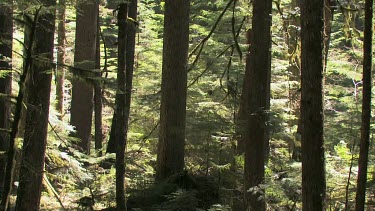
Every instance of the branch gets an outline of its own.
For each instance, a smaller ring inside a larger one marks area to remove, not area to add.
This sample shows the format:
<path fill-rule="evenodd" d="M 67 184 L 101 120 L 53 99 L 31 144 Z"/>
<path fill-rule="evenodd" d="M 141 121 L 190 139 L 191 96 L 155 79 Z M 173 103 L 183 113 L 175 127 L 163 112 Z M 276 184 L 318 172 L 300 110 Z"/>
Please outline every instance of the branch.
<path fill-rule="evenodd" d="M 204 71 L 197 76 L 187 87 L 188 88 L 190 87 L 197 82 L 199 78 L 203 76 L 214 63 L 214 61 L 225 53 L 229 48 L 233 47 L 233 45 L 228 46 L 226 49 L 225 49 L 218 55 L 214 58 L 214 60 L 210 62 L 211 63 L 207 65 Z"/>
<path fill-rule="evenodd" d="M 202 40 L 192 51 L 188 56 L 188 58 L 191 58 L 192 55 L 195 54 L 198 49 L 199 49 L 199 51 L 194 61 L 191 66 L 188 70 L 188 72 L 192 69 L 198 60 L 200 56 L 203 49 L 204 45 L 212 35 L 217 27 L 219 22 L 220 22 L 222 18 L 230 6 L 235 0 L 229 0 L 228 4 L 226 6 L 214 24 L 211 30 L 207 36 L 203 39 Z"/>

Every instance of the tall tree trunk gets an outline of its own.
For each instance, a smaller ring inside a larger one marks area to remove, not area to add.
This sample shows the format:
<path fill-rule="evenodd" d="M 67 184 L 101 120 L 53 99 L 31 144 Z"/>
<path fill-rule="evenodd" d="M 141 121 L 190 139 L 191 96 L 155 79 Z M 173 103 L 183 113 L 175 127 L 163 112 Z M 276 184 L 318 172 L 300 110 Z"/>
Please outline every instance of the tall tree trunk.
<path fill-rule="evenodd" d="M 184 154 L 185 136 L 186 114 L 187 71 L 187 61 L 189 38 L 189 9 L 190 5 L 189 0 L 165 0 L 164 25 L 162 79 L 161 92 L 160 125 L 156 172 L 156 179 L 160 181 L 176 173 L 182 172 L 184 167 Z"/>
<path fill-rule="evenodd" d="M 290 73 L 289 80 L 294 81 L 300 82 L 301 77 L 300 68 L 300 48 L 299 44 L 300 38 L 300 16 L 297 14 L 291 13 L 293 14 L 289 14 L 289 18 L 285 21 L 287 33 L 287 39 L 289 59 L 288 73 Z M 289 94 L 290 106 L 294 115 L 296 116 L 296 121 L 290 120 L 290 128 L 297 123 L 297 130 L 294 139 L 290 145 L 292 153 L 291 158 L 295 161 L 301 162 L 301 137 L 302 131 L 300 113 L 300 96 L 299 87 L 289 86 Z M 300 0 L 293 0 L 291 3 L 290 8 L 293 9 L 300 6 Z"/>
<path fill-rule="evenodd" d="M 318 0 L 303 0 L 301 6 L 301 97 L 301 115 L 303 128 L 302 131 L 302 196 L 303 210 L 310 211 L 325 210 L 326 185 L 325 176 L 325 163 L 324 150 L 323 127 L 323 72 L 324 64 L 323 57 L 323 32 L 324 22 L 323 17 L 324 1 Z"/>
<path fill-rule="evenodd" d="M 20 125 L 24 118 L 22 116 L 26 111 L 23 106 L 25 102 L 26 94 L 26 85 L 27 77 L 31 68 L 32 58 L 32 47 L 34 44 L 34 40 L 36 29 L 36 25 L 40 10 L 36 10 L 32 22 L 27 18 L 23 18 L 26 23 L 24 36 L 25 54 L 24 52 L 25 57 L 23 67 L 23 71 L 18 82 L 19 86 L 18 96 L 17 96 L 14 114 L 13 120 L 9 137 L 9 147 L 7 153 L 7 160 L 4 178 L 4 187 L 1 198 L 0 210 L 6 210 L 8 209 L 10 194 L 12 189 L 13 181 L 13 177 L 15 162 L 16 147 L 15 142 L 16 139 L 19 135 Z"/>
<path fill-rule="evenodd" d="M 32 49 L 33 59 L 29 74 L 32 79 L 28 85 L 28 108 L 26 116 L 26 125 L 22 153 L 22 157 L 19 180 L 19 188 L 17 193 L 16 210 L 39 210 L 40 199 L 42 187 L 42 181 L 44 169 L 44 163 L 47 135 L 51 85 L 51 80 L 52 76 L 50 72 L 52 69 L 54 40 L 55 20 L 55 7 L 56 2 L 53 0 L 44 0 L 43 3 L 42 13 L 38 19 L 35 31 L 35 44 Z"/>
<path fill-rule="evenodd" d="M 245 139 L 247 116 L 247 110 L 246 108 L 248 99 L 249 91 L 250 73 L 251 75 L 250 68 L 250 60 L 251 62 L 250 53 L 250 48 L 252 40 L 252 31 L 250 28 L 246 33 L 247 43 L 249 46 L 246 56 L 246 60 L 245 75 L 242 87 L 242 91 L 240 101 L 240 106 L 238 114 L 238 118 L 236 123 L 236 127 L 237 145 L 236 153 L 239 154 L 243 154 L 245 151 Z"/>
<path fill-rule="evenodd" d="M 125 192 L 124 188 L 125 176 L 125 160 L 124 158 L 127 141 L 128 127 L 129 129 L 128 123 L 130 111 L 132 82 L 133 78 L 134 60 L 135 46 L 136 24 L 131 21 L 137 19 L 137 0 L 132 0 L 125 4 L 119 4 L 118 23 L 119 27 L 118 44 L 118 72 L 117 77 L 118 87 L 116 95 L 116 109 L 112 124 L 115 124 L 114 131 L 110 132 L 115 134 L 113 142 L 116 144 L 116 201 L 118 210 L 122 210 L 126 207 L 125 200 Z M 132 20 L 126 18 L 130 17 Z"/>
<path fill-rule="evenodd" d="M 89 77 L 93 77 L 92 71 L 95 69 L 96 51 L 97 24 L 98 10 L 98 1 L 96 0 L 77 1 L 76 35 L 75 44 L 75 52 L 74 57 L 75 67 L 79 68 L 80 76 L 78 77 L 74 77 L 72 81 L 71 121 L 71 125 L 75 126 L 76 132 L 75 136 L 80 139 L 79 145 L 82 151 L 88 154 L 90 153 L 90 141 L 92 121 L 93 105 L 93 87 L 92 83 L 89 83 Z"/>
<path fill-rule="evenodd" d="M 100 55 L 100 24 L 99 17 L 98 15 L 97 24 L 97 33 L 96 54 L 96 61 L 95 68 L 97 72 L 96 71 L 96 76 L 94 86 L 94 110 L 95 118 L 94 116 L 95 122 L 95 149 L 98 155 L 98 156 L 102 156 L 102 145 L 103 141 L 102 122 L 102 93 L 101 84 L 102 80 L 101 76 Z"/>
<path fill-rule="evenodd" d="M 323 41 L 324 47 L 324 53 L 323 58 L 324 64 L 323 62 L 324 67 L 323 71 L 326 72 L 327 65 L 328 59 L 329 46 L 331 38 L 331 34 L 332 24 L 335 6 L 335 1 L 329 0 L 324 0 L 324 43 Z"/>
<path fill-rule="evenodd" d="M 126 89 L 126 41 L 128 4 L 122 3 L 118 7 L 118 14 L 117 18 L 118 22 L 118 66 L 117 79 L 116 104 L 116 109 L 114 118 L 116 123 L 115 133 L 116 155 L 116 198 L 117 210 L 125 209 L 126 205 L 125 198 L 124 181 L 125 183 L 125 159 L 124 159 L 126 143 L 125 111 L 126 101 L 125 95 Z"/>
<path fill-rule="evenodd" d="M 56 80 L 56 109 L 59 113 L 59 119 L 61 120 L 64 114 L 64 87 L 65 71 L 64 67 L 65 63 L 66 51 L 65 52 L 66 44 L 66 36 L 65 17 L 66 9 L 65 11 L 66 4 L 65 0 L 59 0 L 58 11 L 57 19 L 58 23 L 58 27 L 57 32 L 58 36 L 57 45 L 58 52 L 57 57 Z"/>
<path fill-rule="evenodd" d="M 133 75 L 134 63 L 135 53 L 136 25 L 139 23 L 134 22 L 137 18 L 137 7 L 138 3 L 137 0 L 132 0 L 129 2 L 128 15 L 132 20 L 128 20 L 130 24 L 127 29 L 126 54 L 126 97 L 125 95 L 126 101 L 125 113 L 126 119 L 126 126 L 128 129 L 128 121 L 130 114 L 131 95 Z M 110 137 L 107 146 L 106 153 L 116 153 L 115 133 L 116 135 L 116 120 L 117 119 L 113 118 L 111 129 Z M 116 115 L 116 110 L 114 113 L 114 118 Z M 127 129 L 126 132 L 127 134 Z"/>
<path fill-rule="evenodd" d="M 372 45 L 373 29 L 372 31 L 373 23 L 373 0 L 365 0 L 365 19 L 364 40 L 364 44 L 363 73 L 363 88 L 362 111 L 361 138 L 360 147 L 360 151 L 358 163 L 358 176 L 357 180 L 356 203 L 356 211 L 361 211 L 365 210 L 366 189 L 367 177 L 368 158 L 370 137 L 370 130 L 371 108 L 371 100 L 372 78 Z"/>
<path fill-rule="evenodd" d="M 268 136 L 268 122 L 270 94 L 271 54 L 271 34 L 270 30 L 271 24 L 271 18 L 272 0 L 253 0 L 253 10 L 252 29 L 250 47 L 250 59 L 248 69 L 245 74 L 245 79 L 248 79 L 246 88 L 248 88 L 247 93 L 247 98 L 245 107 L 246 111 L 245 153 L 245 183 L 247 208 L 251 210 L 265 210 L 264 190 L 261 186 L 264 182 L 265 149 L 266 151 L 265 141 Z"/>
<path fill-rule="evenodd" d="M 0 94 L 11 95 L 11 88 L 12 76 L 11 72 L 12 48 L 12 35 L 13 31 L 12 14 L 12 1 L 6 1 L 10 5 L 0 4 L 0 36 L 2 41 L 0 44 L 0 54 L 4 56 L 0 60 L 0 71 L 7 71 L 6 75 L 0 78 Z M 10 99 L 4 97 L 0 99 L 0 128 L 2 129 L 0 132 L 0 151 L 7 151 L 9 147 L 9 134 L 6 130 L 10 130 L 10 122 L 11 108 Z M 6 156 L 2 156 L 0 159 L 0 190 L 2 190 L 4 185 L 4 176 L 6 165 Z"/>

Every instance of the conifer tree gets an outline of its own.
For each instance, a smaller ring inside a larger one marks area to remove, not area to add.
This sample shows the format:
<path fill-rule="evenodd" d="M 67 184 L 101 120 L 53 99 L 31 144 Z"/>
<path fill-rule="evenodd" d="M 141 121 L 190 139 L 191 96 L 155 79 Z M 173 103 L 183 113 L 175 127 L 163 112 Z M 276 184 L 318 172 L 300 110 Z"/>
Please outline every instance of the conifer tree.
<path fill-rule="evenodd" d="M 312 211 L 325 210 L 326 185 L 325 176 L 325 152 L 323 134 L 323 71 L 324 67 L 323 44 L 323 38 L 324 22 L 323 15 L 324 1 L 318 0 L 303 0 L 301 4 L 301 103 L 302 137 L 302 204 L 303 210 Z"/>
<path fill-rule="evenodd" d="M 11 85 L 12 79 L 11 68 L 12 52 L 12 43 L 13 25 L 11 17 L 12 17 L 12 9 L 11 5 L 12 1 L 7 1 L 4 3 L 0 3 L 0 36 L 1 40 L 0 45 L 0 71 L 4 71 L 6 73 L 0 77 L 0 93 L 6 95 L 11 95 Z M 4 96 L 0 101 L 0 128 L 5 129 L 0 132 L 0 151 L 7 151 L 9 146 L 9 135 L 7 131 L 10 127 L 10 119 L 11 109 L 10 100 Z M 3 189 L 5 167 L 6 163 L 5 156 L 0 159 L 0 188 Z"/>
<path fill-rule="evenodd" d="M 365 210 L 366 195 L 367 173 L 368 162 L 370 141 L 370 129 L 371 109 L 371 105 L 372 73 L 372 53 L 373 21 L 373 0 L 365 0 L 365 19 L 364 40 L 363 53 L 364 51 L 363 66 L 363 87 L 362 110 L 361 137 L 360 146 L 360 150 L 358 164 L 358 173 L 357 184 L 356 199 L 356 203 L 355 207 L 356 211 L 361 211 Z"/>
<path fill-rule="evenodd" d="M 25 134 L 23 144 L 21 165 L 19 175 L 19 186 L 17 194 L 16 210 L 39 210 L 43 176 L 44 172 L 45 154 L 47 142 L 47 135 L 51 86 L 53 57 L 55 21 L 55 10 L 56 0 L 43 0 L 40 9 L 40 14 L 37 19 L 35 31 L 34 41 L 34 45 L 32 49 L 32 62 L 30 67 L 29 76 L 32 80 L 28 84 L 27 106 Z"/>
<path fill-rule="evenodd" d="M 83 1 L 77 1 L 77 7 L 76 11 L 77 15 L 76 22 L 75 48 L 74 55 L 74 65 L 77 69 L 76 75 L 72 81 L 72 90 L 71 113 L 70 123 L 74 126 L 76 131 L 75 136 L 80 139 L 79 146 L 82 151 L 88 154 L 90 153 L 90 145 L 92 120 L 93 106 L 93 85 L 89 78 L 94 76 L 93 72 L 95 68 L 97 35 L 98 2 L 97 0 L 87 0 Z"/>
<path fill-rule="evenodd" d="M 189 0 L 165 0 L 164 25 L 163 56 L 161 99 L 160 118 L 160 126 L 156 172 L 156 179 L 159 181 L 163 180 L 172 175 L 183 171 L 184 165 L 185 128 L 186 122 L 186 104 L 187 82 L 187 62 L 189 39 L 189 9 L 190 5 Z"/>
<path fill-rule="evenodd" d="M 245 103 L 244 107 L 246 116 L 245 133 L 245 192 L 247 208 L 251 210 L 265 210 L 265 206 L 264 189 L 262 184 L 264 184 L 265 162 L 266 152 L 268 140 L 268 129 L 270 97 L 271 57 L 271 18 L 272 0 L 253 0 L 253 6 L 252 29 L 250 36 L 250 47 L 249 58 L 247 62 L 245 77 L 245 81 L 246 85 L 244 85 L 246 95 L 242 97 Z"/>

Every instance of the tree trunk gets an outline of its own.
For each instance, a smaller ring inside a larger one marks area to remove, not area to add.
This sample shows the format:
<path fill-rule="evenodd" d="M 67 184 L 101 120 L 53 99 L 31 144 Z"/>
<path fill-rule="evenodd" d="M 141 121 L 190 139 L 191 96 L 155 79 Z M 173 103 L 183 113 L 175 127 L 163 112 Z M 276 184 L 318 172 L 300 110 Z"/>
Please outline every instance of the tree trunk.
<path fill-rule="evenodd" d="M 117 18 L 118 22 L 118 65 L 117 80 L 116 103 L 116 114 L 114 117 L 116 124 L 115 132 L 116 156 L 116 198 L 117 210 L 122 210 L 126 207 L 124 186 L 125 180 L 125 161 L 124 157 L 126 144 L 126 128 L 125 123 L 126 119 L 125 115 L 126 97 L 125 99 L 126 85 L 126 41 L 128 4 L 122 3 L 118 7 L 118 14 Z"/>
<path fill-rule="evenodd" d="M 324 24 L 324 48 L 324 56 L 323 54 L 324 62 L 324 66 L 323 71 L 326 72 L 328 58 L 329 46 L 331 38 L 331 34 L 332 24 L 335 6 L 335 1 L 329 0 L 324 0 Z"/>
<path fill-rule="evenodd" d="M 302 129 L 302 198 L 303 210 L 310 211 L 325 210 L 326 185 L 325 176 L 325 163 L 324 150 L 323 127 L 323 70 L 324 66 L 323 55 L 323 30 L 324 25 L 323 16 L 324 1 L 318 0 L 303 0 L 301 6 L 301 97 L 301 115 L 303 128 Z"/>
<path fill-rule="evenodd" d="M 17 193 L 16 210 L 39 210 L 39 206 L 42 187 L 42 181 L 44 169 L 44 163 L 47 135 L 51 85 L 52 76 L 50 72 L 52 69 L 54 40 L 55 0 L 45 0 L 41 1 L 45 10 L 48 6 L 48 11 L 43 11 L 38 19 L 35 31 L 35 44 L 32 50 L 34 59 L 33 60 L 29 74 L 32 79 L 28 86 L 28 108 L 26 116 L 26 122 L 25 135 L 23 144 L 22 157 L 19 180 L 19 188 Z"/>
<path fill-rule="evenodd" d="M 74 58 L 75 66 L 80 69 L 72 81 L 71 121 L 71 125 L 75 126 L 76 132 L 75 137 L 79 138 L 80 140 L 79 146 L 83 152 L 90 154 L 90 142 L 93 107 L 93 87 L 92 83 L 89 83 L 90 79 L 88 78 L 95 76 L 92 73 L 95 68 L 96 52 L 97 23 L 98 11 L 98 4 L 97 0 L 88 0 L 86 1 L 78 1 L 77 4 L 76 33 Z"/>
<path fill-rule="evenodd" d="M 11 72 L 12 46 L 12 35 L 13 31 L 12 14 L 13 14 L 11 5 L 12 1 L 8 1 L 10 5 L 0 4 L 0 36 L 3 42 L 0 43 L 0 54 L 4 56 L 0 60 L 0 70 L 9 72 L 5 76 L 0 78 L 0 94 L 11 95 L 11 88 L 12 76 Z M 10 122 L 11 108 L 10 99 L 4 97 L 0 99 L 0 128 L 5 130 L 0 130 L 0 151 L 7 151 L 9 147 L 9 134 L 6 130 L 10 129 Z M 0 190 L 2 190 L 4 185 L 4 176 L 6 165 L 6 156 L 2 156 L 0 159 Z"/>
<path fill-rule="evenodd" d="M 66 34 L 65 21 L 65 15 L 66 11 L 65 10 L 66 4 L 65 0 L 59 0 L 58 11 L 57 19 L 58 23 L 58 27 L 57 32 L 58 36 L 57 45 L 58 52 L 57 56 L 56 79 L 56 109 L 59 113 L 59 118 L 61 121 L 64 114 L 64 87 L 65 71 L 64 67 L 65 63 L 66 51 L 65 52 L 66 42 L 66 37 L 65 32 Z"/>
<path fill-rule="evenodd" d="M 125 192 L 124 188 L 125 176 L 125 161 L 124 156 L 127 142 L 128 124 L 131 100 L 131 94 L 133 74 L 135 46 L 136 24 L 126 17 L 129 17 L 135 21 L 137 17 L 137 0 L 132 0 L 125 4 L 119 4 L 118 23 L 119 27 L 118 44 L 118 72 L 117 76 L 118 88 L 116 95 L 116 109 L 112 123 L 114 131 L 110 131 L 114 136 L 113 142 L 116 147 L 116 201 L 118 210 L 122 210 L 126 208 L 125 199 Z"/>
<path fill-rule="evenodd" d="M 161 94 L 160 125 L 156 171 L 156 179 L 160 181 L 176 173 L 182 172 L 184 167 L 184 154 L 185 136 L 186 114 L 187 71 L 187 61 L 189 38 L 189 9 L 190 5 L 189 0 L 165 0 L 164 25 L 164 35 L 162 77 Z"/>
<path fill-rule="evenodd" d="M 371 100 L 372 78 L 372 39 L 373 33 L 372 29 L 373 25 L 373 0 L 365 0 L 365 19 L 364 40 L 364 44 L 363 73 L 363 88 L 362 111 L 361 138 L 360 147 L 360 151 L 358 163 L 358 176 L 357 180 L 356 203 L 356 211 L 361 211 L 365 210 L 366 188 L 367 178 L 368 156 L 369 152 L 370 132 L 371 106 Z"/>
<path fill-rule="evenodd" d="M 94 110 L 95 118 L 94 116 L 95 122 L 95 149 L 96 151 L 98 156 L 102 156 L 102 145 L 103 141 L 102 122 L 102 93 L 101 84 L 102 80 L 101 76 L 100 55 L 100 24 L 99 17 L 98 15 L 97 24 L 97 33 L 96 54 L 96 63 L 95 61 L 96 76 L 94 86 Z M 99 6 L 98 9 L 99 10 Z M 98 12 L 99 15 L 99 11 Z"/>
<path fill-rule="evenodd" d="M 271 18 L 272 0 L 253 0 L 253 7 L 252 32 L 250 46 L 250 58 L 248 69 L 245 74 L 245 79 L 248 79 L 246 88 L 248 88 L 245 102 L 246 116 L 245 149 L 245 177 L 246 199 L 247 208 L 251 210 L 265 210 L 264 189 L 261 185 L 264 183 L 264 173 L 266 145 L 268 136 L 268 130 L 270 91 L 271 57 L 271 34 L 270 30 L 271 24 Z"/>
<path fill-rule="evenodd" d="M 247 43 L 249 46 L 246 56 L 246 60 L 245 75 L 242 87 L 242 91 L 240 101 L 240 105 L 237 122 L 236 123 L 237 148 L 236 151 L 237 154 L 243 154 L 245 151 L 245 138 L 247 117 L 246 108 L 248 99 L 250 76 L 251 72 L 250 71 L 250 47 L 252 40 L 252 31 L 250 28 L 246 33 Z"/>
<path fill-rule="evenodd" d="M 130 114 L 131 95 L 133 75 L 134 63 L 135 53 L 136 25 L 139 24 L 132 21 L 133 20 L 128 20 L 129 23 L 127 28 L 126 55 L 126 97 L 125 95 L 126 101 L 125 111 L 126 121 L 126 128 L 128 128 L 128 121 Z M 111 129 L 110 137 L 108 143 L 106 153 L 116 153 L 115 133 L 116 135 L 116 120 L 117 119 L 113 118 Z M 129 4 L 128 16 L 134 20 L 138 19 L 137 18 L 137 0 L 132 0 Z M 114 113 L 114 118 L 116 115 L 116 110 Z M 127 134 L 127 129 L 126 132 Z"/>
<path fill-rule="evenodd" d="M 4 178 L 4 187 L 1 198 L 0 210 L 6 210 L 8 209 L 10 194 L 12 189 L 13 181 L 13 177 L 15 162 L 16 147 L 15 142 L 16 139 L 19 135 L 20 125 L 24 118 L 22 116 L 26 111 L 23 106 L 25 102 L 26 94 L 26 86 L 27 76 L 29 75 L 29 71 L 31 67 L 32 53 L 32 46 L 34 45 L 34 41 L 36 24 L 39 14 L 39 10 L 37 10 L 34 15 L 34 19 L 31 23 L 28 19 L 24 18 L 25 22 L 27 23 L 27 27 L 25 27 L 24 37 L 24 45 L 28 48 L 25 48 L 25 57 L 23 67 L 23 71 L 18 82 L 19 86 L 18 97 L 17 95 L 16 103 L 13 120 L 9 137 L 9 145 L 7 153 L 7 160 Z"/>
<path fill-rule="evenodd" d="M 111 127 L 110 134 L 107 146 L 106 153 L 116 153 L 116 145 L 115 141 L 116 127 L 117 127 L 116 124 L 116 119 L 115 117 L 117 116 L 116 113 L 116 108 L 113 115 L 114 116 L 113 120 L 112 118 Z"/>

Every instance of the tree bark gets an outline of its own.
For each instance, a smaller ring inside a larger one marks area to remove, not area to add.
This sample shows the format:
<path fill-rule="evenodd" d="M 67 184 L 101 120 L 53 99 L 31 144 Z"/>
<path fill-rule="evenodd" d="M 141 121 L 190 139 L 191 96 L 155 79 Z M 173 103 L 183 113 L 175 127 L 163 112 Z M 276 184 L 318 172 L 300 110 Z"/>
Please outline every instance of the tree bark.
<path fill-rule="evenodd" d="M 98 11 L 98 4 L 97 0 L 89 0 L 85 1 L 78 1 L 77 4 L 76 32 L 75 49 L 74 59 L 75 67 L 79 68 L 80 76 L 75 76 L 72 81 L 71 121 L 71 125 L 75 126 L 76 131 L 75 136 L 80 139 L 79 146 L 83 152 L 90 154 L 90 142 L 93 107 L 93 86 L 89 78 L 94 76 L 92 73 L 95 68 L 96 52 L 97 23 Z"/>
<path fill-rule="evenodd" d="M 103 141 L 102 120 L 102 92 L 101 83 L 102 81 L 100 61 L 100 25 L 99 17 L 98 15 L 97 24 L 97 33 L 96 54 L 96 63 L 95 61 L 96 76 L 94 86 L 94 111 L 95 117 L 94 115 L 95 123 L 95 149 L 96 151 L 98 156 L 102 156 L 102 147 Z M 99 7 L 97 9 L 99 10 Z"/>
<path fill-rule="evenodd" d="M 128 15 L 132 20 L 128 20 L 129 23 L 127 28 L 126 55 L 126 91 L 125 95 L 126 101 L 125 111 L 126 121 L 126 128 L 128 128 L 128 121 L 130 114 L 131 94 L 133 77 L 134 63 L 135 56 L 136 32 L 136 27 L 138 23 L 134 22 L 137 18 L 137 7 L 138 3 L 137 0 L 133 0 L 129 2 Z M 111 129 L 110 137 L 108 143 L 106 153 L 116 153 L 115 133 L 116 135 L 116 120 L 117 119 L 113 118 Z M 116 115 L 116 110 L 114 113 L 114 118 Z M 127 129 L 126 132 L 127 134 Z"/>
<path fill-rule="evenodd" d="M 61 121 L 64 114 L 64 87 L 65 71 L 64 67 L 65 63 L 66 51 L 65 52 L 66 44 L 66 36 L 65 17 L 66 9 L 65 11 L 66 4 L 65 0 L 59 0 L 57 20 L 58 21 L 58 25 L 57 34 L 58 34 L 57 47 L 58 52 L 57 56 L 56 79 L 56 109 L 59 113 L 59 118 Z"/>
<path fill-rule="evenodd" d="M 126 138 L 126 128 L 125 124 L 126 120 L 125 113 L 126 99 L 125 95 L 126 89 L 126 41 L 128 4 L 122 3 L 118 5 L 118 14 L 117 18 L 118 22 L 118 66 L 117 79 L 116 104 L 116 114 L 114 117 L 116 124 L 115 132 L 116 156 L 116 200 L 117 210 L 123 210 L 126 206 L 124 185 L 125 181 L 125 161 L 124 154 L 125 156 Z"/>
<path fill-rule="evenodd" d="M 360 146 L 360 151 L 358 163 L 358 175 L 357 182 L 356 201 L 356 205 L 355 207 L 356 211 L 361 211 L 365 210 L 366 190 L 367 177 L 368 157 L 369 152 L 370 132 L 371 106 L 371 100 L 372 78 L 372 45 L 373 29 L 372 31 L 373 23 L 373 0 L 365 0 L 365 19 L 364 40 L 364 44 L 363 73 L 363 87 L 362 110 L 361 139 Z"/>
<path fill-rule="evenodd" d="M 325 163 L 324 150 L 323 127 L 323 71 L 324 67 L 323 52 L 323 34 L 324 22 L 323 17 L 324 1 L 318 0 L 303 0 L 301 6 L 301 97 L 302 138 L 302 202 L 303 210 L 312 211 L 325 210 L 326 185 L 325 176 Z"/>
<path fill-rule="evenodd" d="M 38 19 L 35 31 L 35 44 L 32 50 L 33 59 L 29 74 L 32 79 L 28 85 L 28 108 L 26 116 L 26 125 L 22 153 L 22 157 L 19 180 L 19 188 L 17 193 L 16 210 L 39 210 L 40 199 L 42 187 L 42 183 L 44 168 L 44 162 L 47 139 L 48 120 L 50 100 L 51 82 L 52 76 L 50 72 L 52 69 L 54 40 L 55 20 L 55 7 L 56 2 L 52 0 L 41 1 L 43 7 L 42 10 L 47 10 L 42 12 Z"/>
<path fill-rule="evenodd" d="M 0 36 L 2 41 L 4 41 L 0 43 L 0 54 L 4 56 L 0 60 L 0 71 L 7 71 L 6 75 L 0 78 L 0 94 L 11 95 L 12 72 L 11 74 L 12 46 L 12 35 L 13 31 L 12 14 L 13 16 L 12 7 L 12 1 L 8 1 L 9 5 L 4 4 L 0 4 Z M 4 129 L 0 131 L 0 151 L 7 151 L 9 147 L 9 132 L 5 131 L 10 129 L 10 124 L 11 106 L 10 99 L 4 97 L 0 99 L 0 128 Z M 0 159 L 0 190 L 2 190 L 4 185 L 4 176 L 6 165 L 6 156 L 2 156 Z"/>
<path fill-rule="evenodd" d="M 183 171 L 184 165 L 185 126 L 186 124 L 186 103 L 187 81 L 187 62 L 189 38 L 189 9 L 190 5 L 189 0 L 165 0 L 164 25 L 164 35 L 162 77 L 161 93 L 160 126 L 156 172 L 156 180 L 161 181 L 172 175 Z"/>
<path fill-rule="evenodd" d="M 247 91 L 245 110 L 246 116 L 245 149 L 245 180 L 246 202 L 247 208 L 251 210 L 265 210 L 264 188 L 261 186 L 264 182 L 264 171 L 266 146 L 268 135 L 268 130 L 270 91 L 271 57 L 271 34 L 270 30 L 271 24 L 272 0 L 253 0 L 253 10 L 252 29 L 250 49 L 250 58 L 248 69 L 245 74 L 245 79 L 248 79 L 246 87 Z"/>
<path fill-rule="evenodd" d="M 250 76 L 251 72 L 250 71 L 250 60 L 251 62 L 250 53 L 250 48 L 252 40 L 252 31 L 250 28 L 246 33 L 247 43 L 249 46 L 247 50 L 246 57 L 245 75 L 244 80 L 242 86 L 242 91 L 240 101 L 240 105 L 237 122 L 236 123 L 237 148 L 236 151 L 237 154 L 243 154 L 245 151 L 245 143 L 246 139 L 245 137 L 246 132 L 247 112 L 246 114 L 247 109 L 246 107 L 248 103 L 247 104 L 249 92 Z"/>
<path fill-rule="evenodd" d="M 26 85 L 27 77 L 29 73 L 31 67 L 32 59 L 32 46 L 34 45 L 34 41 L 36 25 L 39 14 L 39 10 L 36 10 L 34 16 L 34 20 L 30 21 L 29 19 L 24 18 L 25 22 L 29 24 L 25 28 L 24 37 L 24 45 L 28 48 L 25 48 L 25 57 L 23 67 L 23 71 L 18 82 L 19 86 L 18 97 L 17 95 L 16 103 L 13 120 L 9 137 L 9 145 L 7 153 L 7 160 L 4 178 L 4 187 L 1 198 L 0 210 L 7 210 L 8 208 L 11 190 L 12 190 L 15 161 L 16 148 L 15 141 L 19 134 L 20 126 L 23 119 L 23 115 L 26 111 L 23 106 L 25 102 L 26 94 Z"/>

